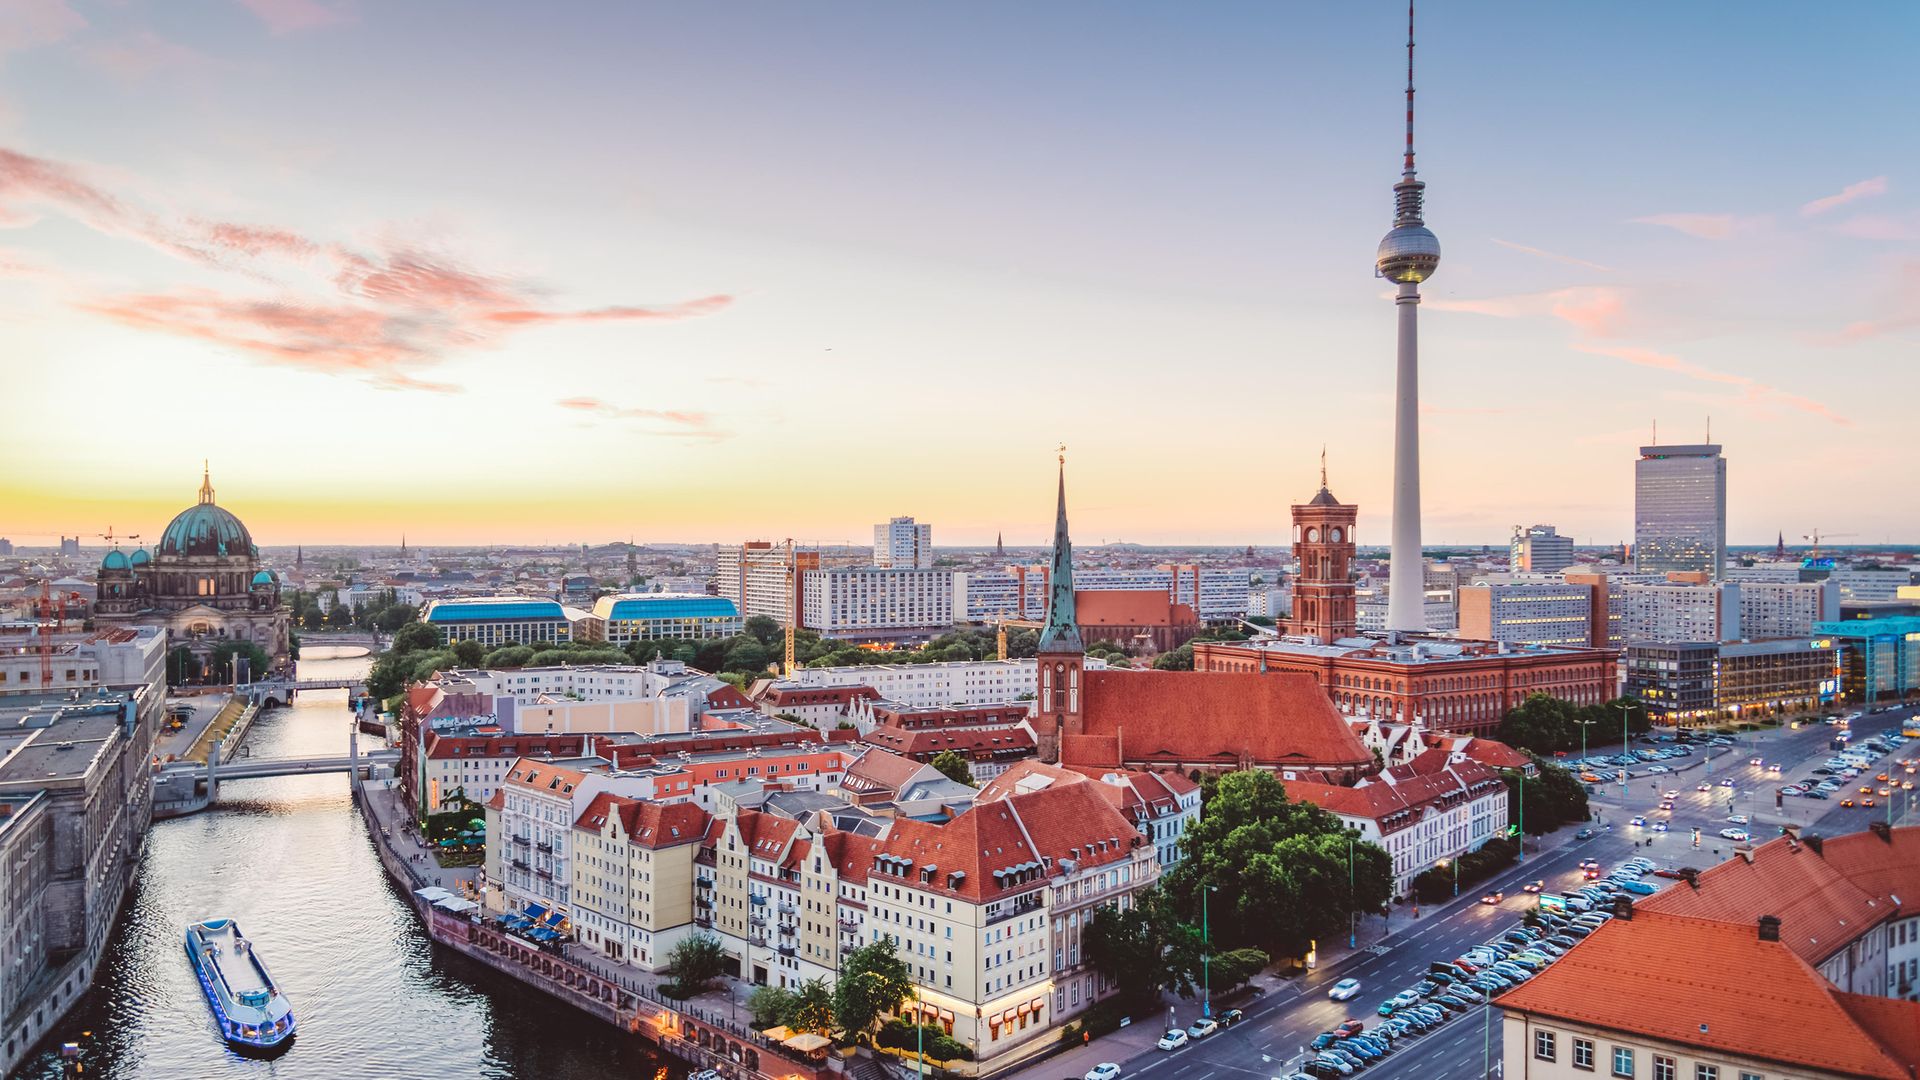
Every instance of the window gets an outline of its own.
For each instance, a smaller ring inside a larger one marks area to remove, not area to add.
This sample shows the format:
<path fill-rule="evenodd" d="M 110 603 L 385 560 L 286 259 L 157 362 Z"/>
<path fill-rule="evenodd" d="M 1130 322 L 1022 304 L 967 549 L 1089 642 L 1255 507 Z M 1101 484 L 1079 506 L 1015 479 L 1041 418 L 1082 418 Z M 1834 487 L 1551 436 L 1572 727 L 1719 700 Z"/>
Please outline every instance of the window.
<path fill-rule="evenodd" d="M 1677 1072 L 1674 1059 L 1655 1054 L 1652 1058 L 1654 1080 L 1676 1080 Z"/>
<path fill-rule="evenodd" d="M 1556 1036 L 1553 1031 L 1535 1031 L 1534 1058 L 1550 1062 L 1556 1060 Z"/>
<path fill-rule="evenodd" d="M 1634 1052 L 1631 1048 L 1614 1047 L 1612 1051 L 1612 1073 L 1614 1077 L 1630 1078 L 1634 1076 Z"/>
<path fill-rule="evenodd" d="M 1762 1074 L 1744 1071 L 1740 1073 L 1740 1080 L 1766 1080 Z"/>
<path fill-rule="evenodd" d="M 1695 1080 L 1719 1080 L 1718 1065 L 1696 1064 L 1695 1073 Z"/>
<path fill-rule="evenodd" d="M 1572 1063 L 1575 1068 L 1590 1071 L 1594 1068 L 1594 1044 L 1590 1039 L 1574 1038 L 1572 1045 Z"/>

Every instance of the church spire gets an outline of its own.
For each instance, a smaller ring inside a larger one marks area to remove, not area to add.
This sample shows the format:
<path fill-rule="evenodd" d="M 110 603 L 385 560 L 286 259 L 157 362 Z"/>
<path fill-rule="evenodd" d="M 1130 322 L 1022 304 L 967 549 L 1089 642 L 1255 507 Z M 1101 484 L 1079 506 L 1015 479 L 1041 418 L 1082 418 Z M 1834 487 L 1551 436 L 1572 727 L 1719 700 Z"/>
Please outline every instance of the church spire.
<path fill-rule="evenodd" d="M 1084 652 L 1084 643 L 1077 623 L 1070 536 L 1064 490 L 1064 444 L 1059 449 L 1059 473 L 1056 522 L 1049 582 L 1050 596 L 1045 625 L 1039 634 L 1038 649 L 1039 653 Z"/>
<path fill-rule="evenodd" d="M 203 458 L 203 482 L 198 493 L 198 502 L 203 505 L 215 503 L 214 491 L 210 481 L 210 463 Z"/>

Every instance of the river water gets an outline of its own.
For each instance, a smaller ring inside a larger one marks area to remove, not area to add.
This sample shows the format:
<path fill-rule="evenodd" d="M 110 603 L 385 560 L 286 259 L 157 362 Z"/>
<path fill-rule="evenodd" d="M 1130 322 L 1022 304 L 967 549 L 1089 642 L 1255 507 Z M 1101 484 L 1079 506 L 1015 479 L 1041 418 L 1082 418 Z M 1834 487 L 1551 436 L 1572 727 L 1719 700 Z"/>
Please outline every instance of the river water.
<path fill-rule="evenodd" d="M 222 802 L 198 815 L 154 823 L 139 881 L 91 991 L 65 1021 L 57 1039 L 84 1039 L 86 1075 L 126 1080 L 429 1078 L 436 1080 L 631 1080 L 656 1077 L 666 1062 L 637 1041 L 444 949 L 436 949 L 382 871 L 343 774 L 221 782 Z M 290 998 L 301 1028 L 292 1047 L 273 1061 L 241 1058 L 221 1042 L 183 950 L 183 930 L 190 921 L 219 916 L 235 917 Z M 349 719 L 345 691 L 312 691 L 258 719 L 247 740 L 253 754 L 270 758 L 344 753 Z M 368 660 L 338 655 L 352 650 L 312 648 L 299 663 L 302 677 L 333 678 L 364 674 Z M 40 1080 L 62 1076 L 57 1055 L 44 1051 L 15 1074 Z"/>

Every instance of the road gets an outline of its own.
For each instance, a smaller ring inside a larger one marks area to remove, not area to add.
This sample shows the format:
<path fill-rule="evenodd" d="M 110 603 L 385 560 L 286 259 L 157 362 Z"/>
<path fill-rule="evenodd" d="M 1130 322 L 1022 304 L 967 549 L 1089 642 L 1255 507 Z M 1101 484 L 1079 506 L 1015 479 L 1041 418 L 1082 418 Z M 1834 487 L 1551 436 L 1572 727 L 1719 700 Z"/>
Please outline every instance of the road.
<path fill-rule="evenodd" d="M 1748 829 L 1758 843 L 1773 837 L 1782 823 L 1807 824 L 1827 835 L 1858 831 L 1886 809 L 1840 808 L 1839 802 L 1790 798 L 1776 811 L 1773 793 L 1782 784 L 1805 777 L 1831 753 L 1828 744 L 1836 730 L 1816 721 L 1796 730 L 1780 729 L 1744 738 L 1736 752 L 1673 775 L 1631 778 L 1623 800 L 1618 783 L 1592 804 L 1605 823 L 1595 837 L 1532 856 L 1478 889 L 1504 891 L 1508 897 L 1497 905 L 1472 904 L 1425 918 L 1378 945 L 1310 974 L 1247 1005 L 1243 1023 L 1174 1052 L 1149 1051 L 1123 1062 L 1123 1076 L 1173 1080 L 1202 1077 L 1284 1077 L 1312 1037 L 1350 1016 L 1373 1023 L 1378 1003 L 1418 981 L 1432 961 L 1449 959 L 1519 923 L 1534 900 L 1520 886 L 1542 878 L 1551 892 L 1580 885 L 1579 861 L 1592 857 L 1609 869 L 1635 854 L 1648 856 L 1662 868 L 1706 867 L 1733 855 L 1733 844 L 1716 835 L 1727 826 L 1728 794 L 1717 782 L 1732 775 L 1734 810 L 1753 817 Z M 1364 1071 L 1369 1080 L 1442 1080 L 1499 1074 L 1500 1015 L 1496 1007 L 1482 1007 L 1465 1013 L 1433 1033 L 1403 1041 L 1393 1054 Z M 1022 1071 L 1024 1075 L 1078 1076 L 1102 1058 L 1099 1043 Z M 1854 721 L 1856 738 L 1896 729 L 1907 709 Z M 1345 1004 L 1325 997 L 1330 985 L 1346 977 L 1362 981 L 1360 996 Z M 1671 822 L 1667 834 L 1625 824 L 1634 814 Z M 1778 776 L 1746 763 L 1755 755 L 1784 766 Z M 1664 791 L 1679 790 L 1671 815 L 1656 811 Z M 1177 1020 L 1190 1023 L 1199 1010 L 1194 1003 L 1182 1002 Z M 1693 848 L 1689 831 L 1696 825 L 1703 831 L 1699 849 Z M 1694 790 L 1703 780 L 1716 784 L 1711 793 Z M 1862 781 L 1885 769 L 1884 758 Z"/>

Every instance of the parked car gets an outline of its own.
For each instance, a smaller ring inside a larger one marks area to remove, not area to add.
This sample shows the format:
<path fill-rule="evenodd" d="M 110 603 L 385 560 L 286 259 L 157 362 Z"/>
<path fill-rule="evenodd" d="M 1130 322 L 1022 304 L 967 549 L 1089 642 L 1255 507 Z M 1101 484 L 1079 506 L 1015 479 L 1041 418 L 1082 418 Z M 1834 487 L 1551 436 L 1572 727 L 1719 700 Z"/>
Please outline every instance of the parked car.
<path fill-rule="evenodd" d="M 1196 1040 L 1211 1035 L 1220 1029 L 1217 1022 L 1210 1018 L 1202 1017 L 1193 1022 L 1186 1031 L 1189 1037 Z"/>
<path fill-rule="evenodd" d="M 1244 1017 L 1243 1011 L 1239 1009 L 1230 1009 L 1221 1013 L 1217 1018 L 1219 1025 L 1224 1028 L 1233 1026 L 1241 1021 Z"/>
<path fill-rule="evenodd" d="M 1176 1050 L 1187 1045 L 1190 1039 L 1186 1031 L 1181 1029 L 1169 1029 L 1157 1042 L 1157 1047 L 1164 1051 Z"/>
<path fill-rule="evenodd" d="M 1121 1074 L 1119 1064 L 1108 1062 L 1096 1065 L 1085 1074 L 1084 1080 L 1116 1080 Z"/>

